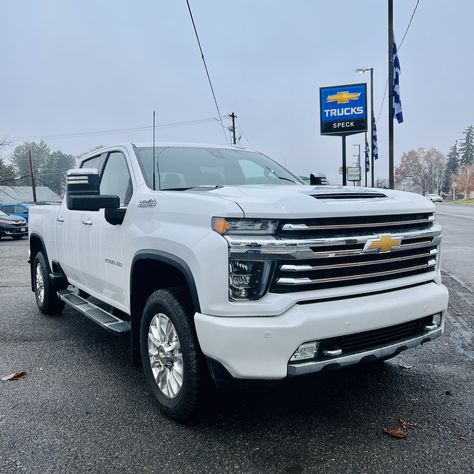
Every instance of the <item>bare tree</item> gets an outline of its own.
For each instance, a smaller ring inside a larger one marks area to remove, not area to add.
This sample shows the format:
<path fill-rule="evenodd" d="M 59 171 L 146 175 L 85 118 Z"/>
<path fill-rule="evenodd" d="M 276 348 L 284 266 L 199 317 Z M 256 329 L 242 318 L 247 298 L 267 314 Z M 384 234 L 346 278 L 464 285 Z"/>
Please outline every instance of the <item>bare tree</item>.
<path fill-rule="evenodd" d="M 446 156 L 434 148 L 427 150 L 420 148 L 417 150 L 412 150 L 402 155 L 400 166 L 395 169 L 395 180 L 397 184 L 408 183 L 412 190 L 424 194 L 432 192 L 440 193 L 445 179 L 446 161 Z"/>
<path fill-rule="evenodd" d="M 462 188 L 464 195 L 464 199 L 468 199 L 471 192 L 474 191 L 474 164 L 467 164 L 460 169 L 454 176 L 453 181 L 456 187 Z"/>

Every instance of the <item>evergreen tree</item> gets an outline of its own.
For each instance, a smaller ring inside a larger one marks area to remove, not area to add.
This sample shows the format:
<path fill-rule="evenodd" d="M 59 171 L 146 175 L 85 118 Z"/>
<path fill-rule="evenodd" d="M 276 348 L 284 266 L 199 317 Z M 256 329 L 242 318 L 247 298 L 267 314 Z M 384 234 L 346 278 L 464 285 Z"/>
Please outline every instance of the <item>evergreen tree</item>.
<path fill-rule="evenodd" d="M 40 143 L 30 142 L 26 142 L 16 147 L 10 156 L 10 160 L 17 170 L 20 176 L 26 176 L 30 174 L 28 153 L 31 149 L 32 156 L 33 170 L 34 177 L 39 176 L 39 171 L 49 156 L 51 151 L 45 142 L 41 141 Z"/>
<path fill-rule="evenodd" d="M 16 184 L 15 178 L 16 176 L 15 168 L 12 166 L 4 162 L 2 159 L 3 154 L 1 153 L 3 148 L 10 144 L 6 138 L 0 138 L 0 186 L 5 185 L 12 185 Z"/>
<path fill-rule="evenodd" d="M 457 140 L 456 143 L 451 147 L 449 152 L 447 156 L 448 161 L 447 162 L 445 176 L 442 189 L 446 193 L 451 193 L 451 187 L 454 174 L 458 171 L 459 167 L 459 152 L 457 144 Z"/>
<path fill-rule="evenodd" d="M 10 165 L 4 163 L 0 157 L 0 186 L 5 185 L 13 185 L 18 184 L 15 180 L 16 175 L 14 167 Z"/>
<path fill-rule="evenodd" d="M 65 178 L 67 170 L 73 168 L 75 164 L 75 160 L 73 156 L 59 151 L 52 152 L 46 143 L 42 141 L 38 143 L 32 142 L 26 142 L 16 147 L 10 158 L 13 165 L 21 176 L 30 176 L 28 153 L 31 149 L 33 168 L 33 173 L 36 179 L 37 186 L 46 186 L 61 196 L 65 186 Z"/>
<path fill-rule="evenodd" d="M 460 146 L 459 151 L 460 157 L 459 161 L 462 166 L 474 164 L 474 126 L 470 125 L 464 132 L 465 137 Z"/>
<path fill-rule="evenodd" d="M 47 186 L 59 195 L 62 195 L 65 187 L 67 171 L 75 166 L 75 160 L 73 156 L 69 154 L 66 154 L 60 151 L 54 151 L 46 158 L 40 169 L 39 179 L 40 183 Z"/>

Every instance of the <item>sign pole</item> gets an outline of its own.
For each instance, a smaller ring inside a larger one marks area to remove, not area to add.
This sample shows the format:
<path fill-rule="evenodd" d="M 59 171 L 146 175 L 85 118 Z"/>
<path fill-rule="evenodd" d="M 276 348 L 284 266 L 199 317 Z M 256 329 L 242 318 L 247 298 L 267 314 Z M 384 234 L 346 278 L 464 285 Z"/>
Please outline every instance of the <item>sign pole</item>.
<path fill-rule="evenodd" d="M 347 173 L 346 152 L 346 135 L 343 135 L 342 138 L 342 182 L 343 186 L 347 186 Z"/>

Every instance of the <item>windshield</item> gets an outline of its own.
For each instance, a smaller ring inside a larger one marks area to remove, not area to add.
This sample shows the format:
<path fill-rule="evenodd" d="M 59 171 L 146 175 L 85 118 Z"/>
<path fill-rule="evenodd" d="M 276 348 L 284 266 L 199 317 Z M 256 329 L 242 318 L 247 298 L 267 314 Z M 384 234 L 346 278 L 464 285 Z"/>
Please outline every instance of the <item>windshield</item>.
<path fill-rule="evenodd" d="M 8 217 L 8 215 L 2 211 L 0 211 L 0 216 L 1 216 L 4 217 L 2 216 Z"/>
<path fill-rule="evenodd" d="M 187 189 L 202 186 L 245 185 L 262 185 L 277 184 L 286 185 L 303 184 L 298 178 L 267 157 L 259 153 L 240 150 L 209 148 L 201 147 L 155 147 L 155 158 L 157 166 L 156 183 L 156 189 L 166 190 Z M 152 171 L 153 151 L 152 147 L 137 147 L 137 155 L 140 166 L 148 186 L 152 188 Z"/>

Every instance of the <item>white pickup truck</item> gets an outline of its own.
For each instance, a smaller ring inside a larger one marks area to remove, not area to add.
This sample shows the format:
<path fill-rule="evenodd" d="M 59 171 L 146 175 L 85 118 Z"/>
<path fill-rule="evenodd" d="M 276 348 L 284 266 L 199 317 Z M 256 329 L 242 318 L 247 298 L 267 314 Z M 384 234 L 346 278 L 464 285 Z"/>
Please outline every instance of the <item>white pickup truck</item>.
<path fill-rule="evenodd" d="M 67 172 L 67 193 L 61 205 L 34 206 L 30 213 L 29 237 L 32 287 L 39 309 L 45 314 L 59 314 L 66 303 L 114 334 L 130 335 L 133 363 L 140 364 L 164 414 L 183 420 L 193 415 L 212 381 L 218 386 L 270 383 L 296 376 L 394 357 L 402 351 L 434 339 L 443 334 L 448 295 L 440 276 L 441 228 L 435 223 L 434 204 L 420 195 L 390 190 L 306 185 L 301 180 L 261 153 L 229 147 L 176 144 L 142 145 L 124 144 L 99 150 L 83 158 L 78 168 Z"/>

